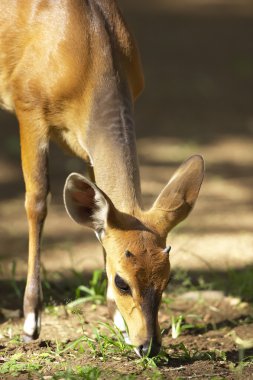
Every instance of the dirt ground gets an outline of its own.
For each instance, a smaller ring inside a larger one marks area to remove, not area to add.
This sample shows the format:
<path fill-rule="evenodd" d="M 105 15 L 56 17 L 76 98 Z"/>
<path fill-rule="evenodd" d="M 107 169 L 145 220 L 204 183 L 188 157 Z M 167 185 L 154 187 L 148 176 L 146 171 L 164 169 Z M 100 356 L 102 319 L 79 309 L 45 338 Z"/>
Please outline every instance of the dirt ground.
<path fill-rule="evenodd" d="M 206 164 L 206 175 L 198 201 L 192 214 L 168 236 L 168 243 L 172 246 L 171 257 L 172 269 L 187 270 L 192 279 L 198 274 L 206 276 L 211 272 L 222 278 L 231 270 L 244 272 L 253 269 L 253 108 L 253 8 L 251 0 L 156 0 L 120 0 L 120 5 L 136 37 L 141 53 L 146 81 L 146 88 L 136 105 L 136 126 L 138 150 L 140 161 L 143 195 L 146 206 L 150 206 L 175 169 L 185 159 L 193 153 L 203 154 Z M 92 233 L 77 226 L 67 216 L 63 206 L 62 191 L 65 179 L 71 171 L 85 172 L 85 165 L 77 159 L 65 155 L 56 147 L 52 145 L 50 155 L 50 168 L 52 200 L 44 232 L 43 252 L 42 259 L 44 277 L 51 286 L 51 297 L 46 295 L 46 302 L 66 303 L 68 297 L 73 297 L 73 290 L 81 276 L 86 284 L 94 269 L 103 267 L 101 248 Z M 1 294 L 0 309 L 21 311 L 27 264 L 27 226 L 24 208 L 24 187 L 21 169 L 17 121 L 10 115 L 0 110 L 0 290 Z M 206 308 L 196 310 L 205 320 L 207 327 L 203 330 L 186 332 L 178 338 L 177 343 L 183 342 L 189 348 L 224 350 L 231 364 L 238 362 L 238 347 L 229 334 L 231 329 L 244 340 L 253 336 L 252 311 L 249 305 L 237 308 L 222 298 L 223 302 L 214 305 L 208 300 Z M 57 340 L 65 341 L 77 338 L 82 332 L 80 322 L 74 315 L 44 314 L 41 340 L 31 345 L 15 346 L 6 342 L 6 331 L 11 327 L 12 333 L 21 331 L 21 319 L 7 312 L 7 318 L 2 314 L 2 349 L 13 352 L 44 350 L 47 341 L 54 348 Z M 245 367 L 242 374 L 233 372 L 226 361 L 191 360 L 184 363 L 172 355 L 171 363 L 162 369 L 162 375 L 166 378 L 251 378 L 252 367 Z M 136 373 L 136 367 L 128 357 L 118 361 L 108 360 L 102 367 L 121 373 Z M 85 317 L 87 328 L 97 320 L 107 320 L 106 306 L 86 306 Z M 169 331 L 171 310 L 164 307 L 160 316 L 165 330 Z M 195 303 L 191 302 L 178 308 L 185 313 L 194 308 Z M 78 360 L 84 363 L 98 363 L 89 355 Z M 168 346 L 174 344 L 168 332 L 163 343 Z M 213 316 L 212 308 L 219 309 L 219 321 Z M 137 378 L 148 378 L 148 373 L 140 371 Z M 227 289 L 228 296 L 237 296 L 236 291 Z M 208 328 L 216 322 L 218 329 Z M 19 379 L 28 379 L 24 373 Z M 176 299 L 173 308 L 181 300 Z M 242 299 L 237 305 L 244 304 Z"/>
<path fill-rule="evenodd" d="M 80 314 L 72 314 L 61 306 L 52 312 L 47 307 L 43 319 L 43 331 L 40 339 L 34 343 L 24 344 L 12 339 L 19 334 L 22 328 L 21 320 L 15 317 L 4 322 L 1 330 L 2 336 L 0 348 L 0 363 L 4 364 L 14 355 L 19 355 L 23 358 L 16 363 L 22 364 L 44 357 L 51 358 L 40 365 L 40 373 L 26 369 L 15 375 L 20 379 L 97 379 L 93 378 L 69 376 L 65 371 L 60 377 L 53 377 L 57 372 L 59 365 L 69 369 L 90 365 L 102 371 L 99 379 L 108 379 L 108 375 L 114 379 L 194 379 L 253 379 L 253 366 L 248 360 L 253 357 L 253 348 L 247 349 L 239 349 L 237 340 L 252 341 L 253 333 L 253 309 L 247 303 L 235 302 L 235 299 L 208 292 L 197 301 L 187 297 L 189 292 L 174 298 L 170 305 L 162 304 L 159 317 L 163 331 L 163 345 L 166 351 L 166 361 L 162 360 L 156 368 L 145 367 L 139 363 L 133 351 L 123 354 L 112 352 L 107 347 L 107 354 L 101 353 L 101 350 L 92 353 L 87 345 L 81 345 L 82 351 L 77 352 L 76 346 L 59 353 L 59 344 L 64 348 L 84 334 L 94 338 L 94 328 L 98 328 L 100 322 L 108 322 L 108 315 L 106 306 L 96 306 L 88 304 L 80 309 Z M 178 338 L 172 340 L 171 331 L 171 315 L 186 315 L 186 322 L 195 326 L 182 332 Z M 1 366 L 0 369 L 0 379 L 13 379 L 15 374 L 5 373 L 1 377 Z M 247 365 L 238 364 L 241 355 L 247 361 Z M 194 318 L 197 318 L 198 323 L 194 325 Z"/>

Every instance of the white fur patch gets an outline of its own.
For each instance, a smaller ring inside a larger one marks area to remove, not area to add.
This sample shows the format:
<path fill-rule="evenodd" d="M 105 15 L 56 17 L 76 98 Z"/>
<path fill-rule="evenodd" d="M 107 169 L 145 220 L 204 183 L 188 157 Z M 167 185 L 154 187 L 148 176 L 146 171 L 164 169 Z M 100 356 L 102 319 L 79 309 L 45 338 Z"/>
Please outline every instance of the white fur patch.
<path fill-rule="evenodd" d="M 92 216 L 92 218 L 95 224 L 95 228 L 97 229 L 106 230 L 108 211 L 109 213 L 109 206 L 105 198 L 96 190 L 95 191 L 95 202 L 97 207 Z"/>
<path fill-rule="evenodd" d="M 126 330 L 125 323 L 123 318 L 118 310 L 117 309 L 114 315 L 114 323 L 116 326 L 120 331 L 124 331 L 125 332 Z"/>
<path fill-rule="evenodd" d="M 126 326 L 123 318 L 118 310 L 117 309 L 114 315 L 114 323 L 117 328 L 121 331 L 125 341 L 125 343 L 131 345 L 131 342 L 127 332 L 126 331 Z"/>
<path fill-rule="evenodd" d="M 31 313 L 28 313 L 27 317 L 26 317 L 24 325 L 23 330 L 28 336 L 32 336 L 34 333 L 36 329 L 40 330 L 40 319 L 39 317 L 37 322 L 38 324 L 37 326 L 36 322 L 35 313 L 33 312 L 29 312 Z"/>
<path fill-rule="evenodd" d="M 107 300 L 110 301 L 114 301 L 114 297 L 113 288 L 109 285 L 108 284 L 107 293 Z"/>

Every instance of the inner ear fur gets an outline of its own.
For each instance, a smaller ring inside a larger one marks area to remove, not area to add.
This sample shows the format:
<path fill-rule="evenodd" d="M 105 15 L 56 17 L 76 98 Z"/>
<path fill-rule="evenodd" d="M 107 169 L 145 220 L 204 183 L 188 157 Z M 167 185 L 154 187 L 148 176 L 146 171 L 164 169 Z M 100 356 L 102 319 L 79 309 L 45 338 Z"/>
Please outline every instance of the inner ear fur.
<path fill-rule="evenodd" d="M 170 229 L 187 217 L 187 216 L 193 208 L 199 193 L 200 188 L 204 177 L 204 161 L 201 155 L 193 155 L 183 163 L 174 174 L 168 183 L 158 197 L 149 213 L 156 222 L 157 228 L 166 236 Z"/>
<path fill-rule="evenodd" d="M 67 212 L 72 219 L 77 223 L 91 228 L 97 232 L 105 229 L 110 218 L 113 219 L 113 213 L 116 211 L 112 203 L 105 193 L 89 180 L 80 174 L 72 173 L 66 180 L 64 191 L 64 201 Z"/>

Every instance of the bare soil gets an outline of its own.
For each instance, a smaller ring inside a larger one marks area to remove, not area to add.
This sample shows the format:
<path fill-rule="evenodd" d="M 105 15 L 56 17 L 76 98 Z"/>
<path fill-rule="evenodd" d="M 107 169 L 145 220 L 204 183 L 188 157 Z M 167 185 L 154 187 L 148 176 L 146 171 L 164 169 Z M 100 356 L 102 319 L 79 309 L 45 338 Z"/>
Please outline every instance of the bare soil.
<path fill-rule="evenodd" d="M 137 141 L 141 167 L 142 185 L 145 204 L 149 207 L 178 165 L 191 154 L 199 153 L 204 156 L 206 163 L 206 176 L 196 207 L 188 219 L 168 235 L 168 243 L 172 245 L 171 258 L 172 267 L 187 270 L 192 279 L 202 276 L 206 279 L 211 274 L 224 279 L 230 270 L 243 274 L 253 268 L 253 151 L 252 146 L 253 138 L 253 9 L 251 1 L 243 0 L 200 1 L 196 0 L 137 0 L 120 0 L 120 4 L 140 47 L 146 80 L 146 88 L 136 105 L 136 119 Z M 161 377 L 172 379 L 208 378 L 247 379 L 253 378 L 253 366 L 238 367 L 239 348 L 234 339 L 235 335 L 244 340 L 253 338 L 252 308 L 245 301 L 252 302 L 252 297 L 233 302 L 233 297 L 238 297 L 239 285 L 226 290 L 223 296 L 200 303 L 193 299 L 188 300 L 175 296 L 170 306 L 163 305 L 160 317 L 165 333 L 163 343 L 170 355 L 168 364 L 159 367 Z M 64 342 L 74 340 L 82 334 L 83 321 L 68 312 L 61 306 L 56 315 L 44 313 L 41 339 L 31 344 L 17 345 L 9 343 L 9 337 L 22 331 L 22 298 L 27 266 L 27 227 L 24 206 L 24 187 L 21 170 L 17 122 L 13 116 L 1 111 L 0 118 L 0 306 L 1 329 L 0 351 L 8 355 L 12 352 L 44 352 L 49 345 L 54 350 L 58 341 Z M 76 286 L 82 282 L 87 284 L 93 270 L 104 267 L 101 250 L 92 233 L 79 227 L 70 221 L 63 207 L 62 192 L 65 179 L 71 171 L 85 172 L 85 165 L 75 158 L 66 156 L 56 147 L 52 146 L 50 154 L 52 201 L 45 229 L 42 260 L 44 275 L 45 304 L 63 305 L 73 297 Z M 115 379 L 118 374 L 134 374 L 141 379 L 151 378 L 154 374 L 150 369 L 141 369 L 135 362 L 135 357 L 109 358 L 105 363 L 88 352 L 81 357 L 66 358 L 70 366 L 90 364 L 99 366 Z M 185 330 L 175 342 L 171 337 L 171 314 L 198 315 L 204 324 L 203 329 Z M 205 357 L 182 361 L 182 357 L 176 358 L 174 345 L 182 342 L 190 350 L 204 351 L 217 350 L 225 352 L 227 360 L 220 359 L 210 360 Z M 84 309 L 85 330 L 91 334 L 97 320 L 108 321 L 106 306 L 86 305 Z M 45 375 L 53 375 L 54 365 L 45 369 Z M 244 351 L 244 357 L 253 355 L 252 348 Z M 19 374 L 19 379 L 28 379 L 29 374 Z M 34 374 L 30 378 L 40 378 Z M 4 374 L 4 379 L 11 378 Z"/>
<path fill-rule="evenodd" d="M 55 361 L 45 364 L 42 372 L 45 376 L 54 375 L 57 364 L 62 361 L 70 368 L 78 366 L 84 366 L 88 364 L 99 368 L 103 371 L 100 378 L 104 379 L 109 377 L 117 378 L 131 374 L 140 379 L 156 378 L 175 379 L 207 378 L 236 379 L 251 379 L 253 366 L 249 364 L 245 366 L 238 366 L 240 352 L 234 338 L 235 336 L 245 339 L 253 339 L 253 310 L 245 303 L 239 303 L 235 305 L 232 299 L 226 297 L 194 301 L 190 300 L 186 301 L 183 296 L 177 296 L 169 307 L 163 305 L 160 314 L 161 325 L 164 331 L 163 338 L 163 344 L 168 356 L 168 362 L 160 364 L 156 370 L 160 372 L 157 378 L 153 368 L 142 368 L 136 361 L 135 352 L 130 353 L 126 356 L 114 355 L 102 360 L 102 355 L 94 355 L 86 345 L 84 354 L 75 354 L 71 350 L 60 356 L 56 357 Z M 43 320 L 43 330 L 40 339 L 34 343 L 22 344 L 10 343 L 10 339 L 5 338 L 8 330 L 14 335 L 21 332 L 22 326 L 21 320 L 16 318 L 4 322 L 1 331 L 5 331 L 5 337 L 2 336 L 0 351 L 5 353 L 6 358 L 15 353 L 23 353 L 27 356 L 37 354 L 38 356 L 51 350 L 56 351 L 60 341 L 63 344 L 74 341 L 84 334 L 92 337 L 94 328 L 98 327 L 99 322 L 106 322 L 108 318 L 106 306 L 96 306 L 89 304 L 82 308 L 82 317 L 69 313 L 62 306 L 55 315 L 45 313 Z M 197 315 L 199 327 L 186 330 L 176 339 L 171 339 L 171 315 L 180 314 L 187 315 L 186 322 L 191 323 Z M 31 377 L 27 374 L 19 374 L 18 379 L 41 379 L 43 375 L 33 372 Z M 243 358 L 253 357 L 253 348 L 243 350 Z M 181 344 L 191 353 L 191 357 L 184 357 L 182 353 Z M 15 377 L 5 375 L 1 379 L 10 379 Z"/>

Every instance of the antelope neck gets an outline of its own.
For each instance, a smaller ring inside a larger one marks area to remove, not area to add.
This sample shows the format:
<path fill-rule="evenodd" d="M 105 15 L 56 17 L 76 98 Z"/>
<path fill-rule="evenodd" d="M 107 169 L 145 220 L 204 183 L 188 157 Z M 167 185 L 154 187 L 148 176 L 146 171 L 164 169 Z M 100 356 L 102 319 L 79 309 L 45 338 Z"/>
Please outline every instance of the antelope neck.
<path fill-rule="evenodd" d="M 120 211 L 132 214 L 141 207 L 141 196 L 140 179 L 136 147 L 133 113 L 132 100 L 127 86 L 115 80 L 104 81 L 103 89 L 98 89 L 93 106 L 90 126 L 87 137 L 87 144 L 94 171 L 96 183 L 110 198 L 116 207 Z"/>

